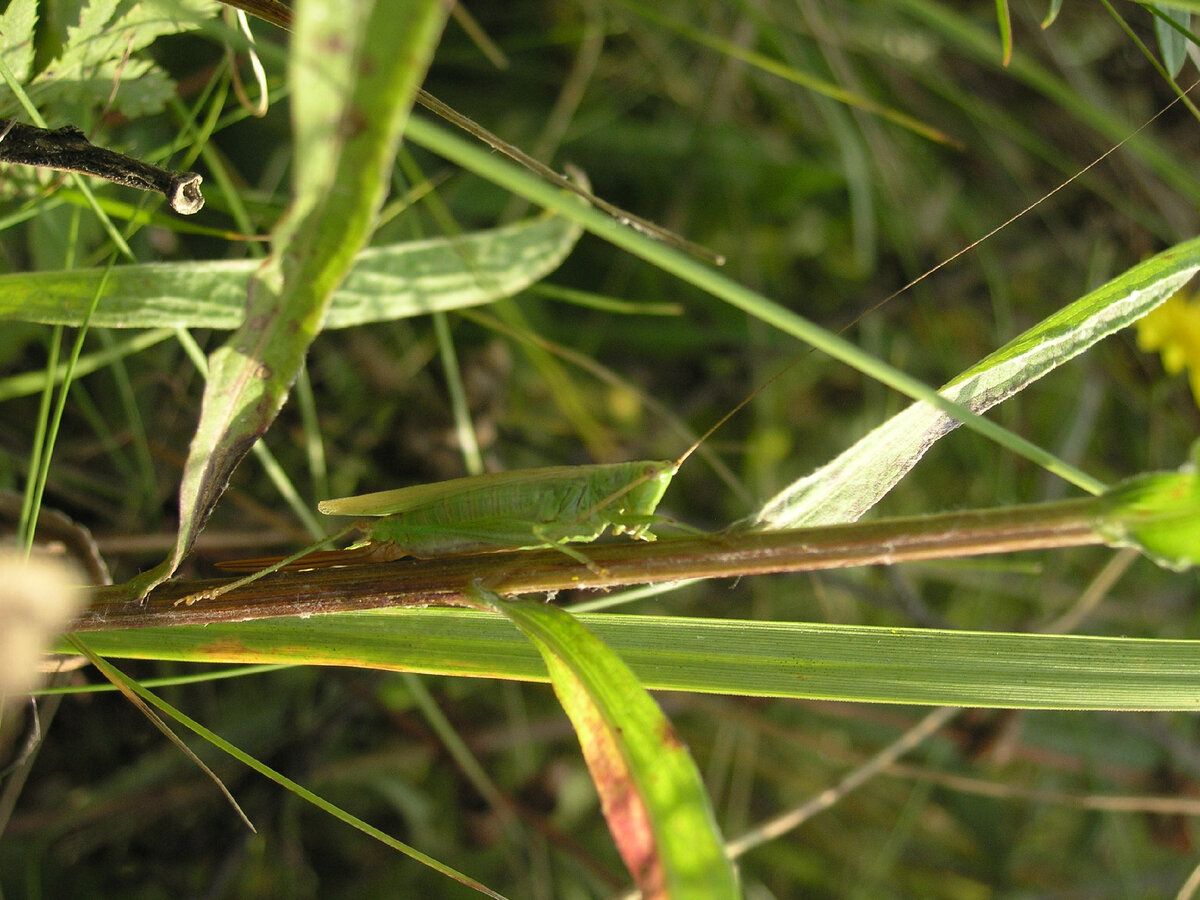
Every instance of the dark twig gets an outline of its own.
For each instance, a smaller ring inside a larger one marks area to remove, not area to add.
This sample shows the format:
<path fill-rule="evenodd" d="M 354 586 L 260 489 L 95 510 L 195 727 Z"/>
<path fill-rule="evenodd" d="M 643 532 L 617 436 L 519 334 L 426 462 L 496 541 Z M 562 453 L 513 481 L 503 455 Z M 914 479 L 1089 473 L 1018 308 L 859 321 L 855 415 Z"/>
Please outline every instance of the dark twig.
<path fill-rule="evenodd" d="M 195 214 L 204 206 L 204 199 L 199 188 L 202 178 L 199 174 L 171 172 L 90 143 L 82 131 L 73 125 L 53 130 L 42 129 L 10 120 L 0 130 L 0 162 L 28 165 L 94 176 L 125 186 L 163 193 L 173 211 L 185 215 Z"/>

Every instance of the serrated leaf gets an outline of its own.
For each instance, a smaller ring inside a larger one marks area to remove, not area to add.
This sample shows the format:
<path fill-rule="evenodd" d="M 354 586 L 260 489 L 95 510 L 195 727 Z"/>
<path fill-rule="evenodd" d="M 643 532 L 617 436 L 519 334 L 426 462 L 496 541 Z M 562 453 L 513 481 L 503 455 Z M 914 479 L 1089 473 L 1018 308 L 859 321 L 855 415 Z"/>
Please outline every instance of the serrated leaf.
<path fill-rule="evenodd" d="M 28 94 L 38 107 L 85 110 L 107 103 L 112 95 L 112 108 L 132 118 L 160 111 L 174 89 L 172 80 L 150 61 L 129 57 L 163 34 L 172 34 L 198 27 L 217 13 L 220 5 L 210 0 L 93 0 L 81 9 L 79 22 L 67 29 L 67 39 L 58 57 L 25 86 Z M 27 77 L 32 55 L 32 23 L 23 9 L 13 25 L 13 34 L 22 35 L 29 48 L 23 77 Z M 0 115 L 11 115 L 16 109 L 15 101 L 6 97 L 0 104 Z M 119 83 L 119 88 L 113 96 L 113 87 Z M 21 25 L 26 31 L 14 30 Z"/>

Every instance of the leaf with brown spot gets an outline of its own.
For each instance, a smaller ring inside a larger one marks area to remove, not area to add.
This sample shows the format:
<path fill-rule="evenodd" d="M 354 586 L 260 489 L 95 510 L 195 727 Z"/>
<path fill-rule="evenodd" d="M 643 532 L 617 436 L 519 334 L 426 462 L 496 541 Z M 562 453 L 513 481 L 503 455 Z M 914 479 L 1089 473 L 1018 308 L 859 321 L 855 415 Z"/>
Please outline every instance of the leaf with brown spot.
<path fill-rule="evenodd" d="M 336 289 L 369 238 L 388 187 L 388 179 L 407 117 L 446 17 L 446 5 L 435 0 L 385 0 L 349 4 L 312 0 L 298 6 L 288 70 L 294 101 L 295 154 L 293 203 L 274 231 L 272 253 L 249 281 L 245 321 L 262 327 L 241 326 L 211 357 L 200 421 L 190 449 L 180 489 L 180 525 L 174 549 L 165 562 L 130 585 L 142 595 L 170 576 L 190 549 L 239 462 L 279 413 L 311 343 L 319 332 Z M 326 46 L 334 25 L 348 31 L 341 56 Z M 351 119 L 360 125 L 350 135 L 339 125 Z M 332 72 L 339 76 L 333 84 L 326 79 Z"/>

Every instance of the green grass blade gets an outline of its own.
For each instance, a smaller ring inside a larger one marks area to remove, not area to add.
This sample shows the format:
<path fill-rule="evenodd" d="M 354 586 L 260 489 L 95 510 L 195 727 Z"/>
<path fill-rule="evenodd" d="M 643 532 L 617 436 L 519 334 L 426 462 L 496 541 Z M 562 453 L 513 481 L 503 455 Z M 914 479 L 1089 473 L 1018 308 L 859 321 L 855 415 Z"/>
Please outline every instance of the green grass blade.
<path fill-rule="evenodd" d="M 1009 397 L 1110 334 L 1129 325 L 1169 298 L 1200 269 L 1200 239 L 1189 240 L 1148 259 L 1042 321 L 949 382 L 942 390 L 955 401 L 980 413 Z M 780 529 L 856 520 L 876 503 L 915 465 L 935 441 L 958 426 L 953 418 L 920 401 L 884 423 L 826 465 L 793 484 L 770 500 L 748 524 L 755 528 Z"/>
<path fill-rule="evenodd" d="M 1001 58 L 1003 65 L 1007 66 L 1011 60 L 1013 43 L 1011 14 L 1009 9 L 1007 0 L 996 0 L 996 6 L 1002 52 Z"/>
<path fill-rule="evenodd" d="M 1194 202 L 1200 199 L 1200 183 L 1196 178 L 1195 167 L 1188 164 L 1177 154 L 1146 133 L 1133 134 L 1135 126 L 1114 108 L 1095 102 L 1058 75 L 1040 64 L 1029 55 L 1017 52 L 1004 71 L 1010 77 L 1026 84 L 1056 103 L 1066 116 L 1071 116 L 1083 125 L 1094 129 L 1112 143 L 1124 142 L 1124 147 L 1151 167 L 1178 192 Z M 911 13 L 920 25 L 938 35 L 962 54 L 999 68 L 1002 50 L 999 40 L 989 27 L 961 13 L 958 5 L 916 0 L 895 0 L 897 6 Z M 1181 0 L 1170 5 L 1181 8 L 1200 8 L 1195 0 Z"/>
<path fill-rule="evenodd" d="M 1194 711 L 1200 691 L 1200 641 L 1033 634 L 605 614 L 579 614 L 578 620 L 624 660 L 645 689 L 827 700 L 1014 708 Z M 545 682 L 546 670 L 536 650 L 493 615 L 466 610 L 424 609 L 223 624 L 88 633 L 87 643 L 102 655 L 207 662 L 297 663 L 336 665 Z"/>
<path fill-rule="evenodd" d="M 112 681 L 135 694 L 169 718 L 196 734 L 208 743 L 309 803 L 366 835 L 442 874 L 487 896 L 502 900 L 506 898 L 473 879 L 410 846 L 351 814 L 253 757 L 160 698 L 145 687 L 96 655 L 90 639 L 86 641 L 74 638 L 92 654 L 91 661 Z"/>
<path fill-rule="evenodd" d="M 1095 494 L 1103 488 L 1091 477 L 1074 469 L 1048 452 L 940 394 L 931 387 L 861 350 L 857 346 L 813 324 L 807 319 L 675 249 L 655 241 L 593 209 L 581 207 L 549 185 L 510 164 L 416 116 L 410 120 L 406 134 L 408 139 L 527 199 L 575 219 L 589 231 L 722 300 L 773 327 L 796 338 L 900 392 L 933 405 L 975 431 Z"/>
<path fill-rule="evenodd" d="M 736 59 L 823 96 L 852 108 L 857 108 L 934 142 L 948 144 L 955 142 L 936 128 L 898 110 L 884 105 L 859 92 L 850 91 L 835 83 L 746 48 L 683 22 L 668 17 L 659 12 L 654 4 L 644 4 L 621 0 L 620 5 L 656 24 L 672 31 L 693 42 L 717 51 L 727 58 Z"/>
<path fill-rule="evenodd" d="M 115 361 L 140 352 L 171 338 L 176 333 L 170 329 L 159 329 L 138 334 L 100 351 L 81 356 L 74 370 L 74 377 L 78 378 L 104 368 Z M 65 379 L 68 365 L 64 362 L 52 367 L 49 371 L 39 371 L 10 376 L 0 380 L 0 402 L 37 393 L 45 389 L 47 382 L 57 384 Z"/>

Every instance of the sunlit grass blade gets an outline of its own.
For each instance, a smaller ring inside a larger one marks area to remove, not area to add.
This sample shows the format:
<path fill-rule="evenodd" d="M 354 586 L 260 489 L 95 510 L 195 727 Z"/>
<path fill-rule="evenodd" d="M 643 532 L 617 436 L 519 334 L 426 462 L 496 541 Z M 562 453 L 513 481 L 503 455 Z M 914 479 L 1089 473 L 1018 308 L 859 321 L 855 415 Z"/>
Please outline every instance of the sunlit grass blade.
<path fill-rule="evenodd" d="M 1102 489 L 1095 480 L 1039 447 L 944 396 L 932 388 L 742 284 L 668 246 L 662 245 L 594 210 L 572 204 L 555 189 L 524 172 L 416 116 L 408 122 L 406 138 L 527 199 L 577 220 L 589 231 L 722 300 L 773 327 L 800 340 L 900 392 L 933 405 L 971 429 L 1076 484 L 1095 493 Z"/>
<path fill-rule="evenodd" d="M 1194 711 L 1200 688 L 1200 641 L 1012 633 L 604 613 L 579 614 L 576 618 L 626 663 L 644 689 L 825 700 L 1012 708 Z M 90 632 L 87 645 L 106 656 L 211 662 L 296 663 L 414 671 L 433 674 L 543 681 L 548 677 L 538 652 L 506 623 L 487 613 L 452 609 L 415 609 L 238 623 Z M 798 592 L 793 601 L 799 614 L 814 602 Z"/>
<path fill-rule="evenodd" d="M 1011 61 L 1013 45 L 1012 26 L 1011 14 L 1008 5 L 1008 0 L 996 0 L 997 19 L 1002 50 L 1002 64 L 1007 67 Z"/>
<path fill-rule="evenodd" d="M 104 290 L 105 280 L 111 270 L 113 259 L 104 270 L 88 305 L 68 359 L 65 363 L 64 373 L 52 414 L 48 403 L 53 379 L 47 379 L 32 455 L 36 462 L 35 475 L 27 482 L 18 527 L 18 537 L 28 554 L 33 545 L 36 523 L 49 475 L 50 466 L 77 361 L 82 352 L 84 341 L 90 322 L 90 316 L 95 309 Z M 52 341 L 55 348 L 48 361 L 48 368 L 54 370 L 57 366 L 57 349 L 62 337 L 62 328 L 54 329 Z"/>
<path fill-rule="evenodd" d="M 986 410 L 1088 349 L 1096 342 L 1136 321 L 1170 297 L 1200 269 L 1200 239 L 1191 239 L 1141 263 L 1039 323 L 953 379 L 942 390 L 954 400 L 978 412 Z M 754 527 L 775 529 L 855 520 L 878 502 L 921 458 L 934 442 L 957 426 L 952 417 L 920 401 L 885 422 L 827 464 L 774 496 L 750 521 Z"/>

